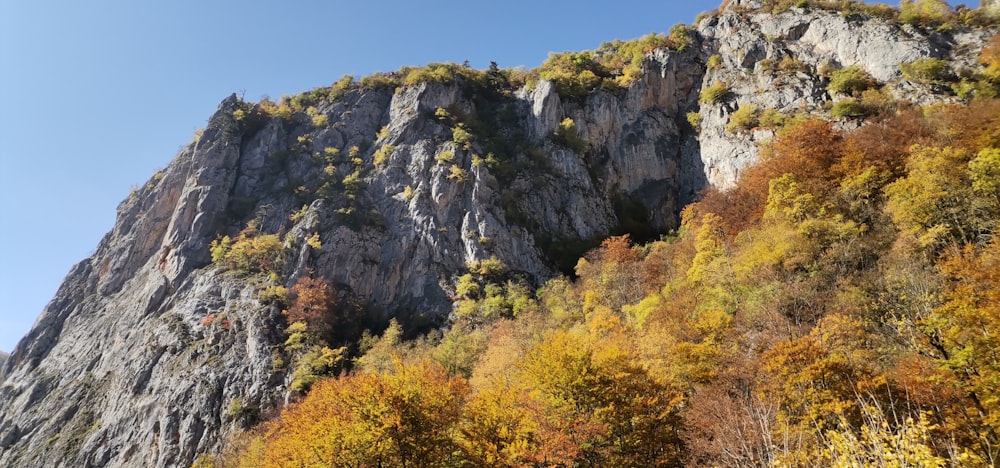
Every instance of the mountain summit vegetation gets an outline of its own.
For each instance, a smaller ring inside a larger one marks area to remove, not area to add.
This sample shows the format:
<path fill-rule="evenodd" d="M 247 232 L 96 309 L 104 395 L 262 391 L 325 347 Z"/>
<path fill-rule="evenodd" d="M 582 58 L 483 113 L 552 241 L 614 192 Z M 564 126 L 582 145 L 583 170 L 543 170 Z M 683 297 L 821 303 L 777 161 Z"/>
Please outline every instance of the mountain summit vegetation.
<path fill-rule="evenodd" d="M 91 256 L 76 266 L 31 331 L 0 367 L 0 464 L 14 466 L 377 467 L 552 466 L 996 466 L 1000 459 L 1000 238 L 1000 29 L 991 6 L 953 9 L 935 0 L 904 1 L 899 9 L 857 2 L 732 0 L 690 25 L 581 52 L 554 53 L 536 70 L 433 64 L 336 82 L 298 95 L 252 102 L 231 95 L 174 161 L 121 202 L 115 227 Z"/>

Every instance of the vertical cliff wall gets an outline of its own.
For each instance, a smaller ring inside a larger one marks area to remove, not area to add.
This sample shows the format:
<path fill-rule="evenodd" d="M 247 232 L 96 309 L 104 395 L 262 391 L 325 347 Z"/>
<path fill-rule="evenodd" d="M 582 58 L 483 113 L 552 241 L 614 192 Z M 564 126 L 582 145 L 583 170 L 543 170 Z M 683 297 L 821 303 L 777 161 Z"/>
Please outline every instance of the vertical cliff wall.
<path fill-rule="evenodd" d="M 217 451 L 223 437 L 274 410 L 286 399 L 290 371 L 281 363 L 285 324 L 280 309 L 259 296 L 266 284 L 289 284 L 309 273 L 336 286 L 339 297 L 357 305 L 358 322 L 376 325 L 394 316 L 413 328 L 443 326 L 451 310 L 452 281 L 471 261 L 495 257 L 536 285 L 553 276 L 601 237 L 633 229 L 650 236 L 677 227 L 679 210 L 705 186 L 728 187 L 758 156 L 758 144 L 774 135 L 770 128 L 730 129 L 733 113 L 745 106 L 827 116 L 832 100 L 822 68 L 857 65 L 870 73 L 894 99 L 923 103 L 958 99 L 944 90 L 902 78 L 898 66 L 925 57 L 944 58 L 956 68 L 974 65 L 974 56 L 994 31 L 963 29 L 947 33 L 927 32 L 880 19 L 797 9 L 778 15 L 759 13 L 754 2 L 735 2 L 726 10 L 695 25 L 694 44 L 682 51 L 662 49 L 647 55 L 640 78 L 623 90 L 595 90 L 581 99 L 562 97 L 551 81 L 515 90 L 485 88 L 461 79 L 404 86 L 368 86 L 309 99 L 307 109 L 276 116 L 232 96 L 224 100 L 199 139 L 182 149 L 171 164 L 119 205 L 116 224 L 91 257 L 76 265 L 29 333 L 2 366 L 0 393 L 0 464 L 7 466 L 175 466 L 189 464 L 198 453 Z M 209 244 L 224 235 L 234 236 L 250 223 L 261 233 L 280 233 L 284 262 L 274 279 L 223 271 L 212 264 Z M 698 102 L 704 89 L 722 84 L 728 90 L 723 100 Z M 798 62 L 787 70 L 773 67 L 787 57 Z M 575 126 L 572 136 L 559 127 L 569 117 Z M 689 113 L 699 117 L 697 129 L 689 123 Z"/>

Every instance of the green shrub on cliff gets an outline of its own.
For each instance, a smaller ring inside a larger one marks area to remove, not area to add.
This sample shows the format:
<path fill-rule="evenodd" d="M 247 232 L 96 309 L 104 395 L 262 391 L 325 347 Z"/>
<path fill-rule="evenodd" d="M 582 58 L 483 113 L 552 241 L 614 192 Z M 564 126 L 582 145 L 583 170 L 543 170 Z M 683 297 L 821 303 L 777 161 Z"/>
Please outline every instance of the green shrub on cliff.
<path fill-rule="evenodd" d="M 283 247 L 277 234 L 261 234 L 254 229 L 247 228 L 235 238 L 224 236 L 212 242 L 210 248 L 213 263 L 235 272 L 243 274 L 269 273 L 278 271 L 282 268 L 283 256 Z"/>
<path fill-rule="evenodd" d="M 829 84 L 828 83 L 827 90 L 833 93 L 848 95 L 856 95 L 875 86 L 876 82 L 867 71 L 860 67 L 855 65 L 832 72 Z"/>

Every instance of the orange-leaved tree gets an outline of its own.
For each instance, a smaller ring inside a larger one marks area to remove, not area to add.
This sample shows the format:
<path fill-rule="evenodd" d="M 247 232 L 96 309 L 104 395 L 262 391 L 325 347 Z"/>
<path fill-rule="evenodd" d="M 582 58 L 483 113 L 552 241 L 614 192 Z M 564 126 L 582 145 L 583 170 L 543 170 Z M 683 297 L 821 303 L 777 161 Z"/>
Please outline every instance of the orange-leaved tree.
<path fill-rule="evenodd" d="M 303 400 L 285 409 L 280 418 L 262 427 L 251 445 L 263 445 L 256 458 L 245 456 L 238 460 L 241 466 L 299 466 L 303 467 L 356 466 L 385 466 L 418 467 L 452 466 L 456 460 L 455 432 L 468 387 L 463 378 L 449 377 L 444 369 L 429 362 L 407 365 L 397 362 L 392 372 L 381 374 L 359 374 L 318 382 Z"/>

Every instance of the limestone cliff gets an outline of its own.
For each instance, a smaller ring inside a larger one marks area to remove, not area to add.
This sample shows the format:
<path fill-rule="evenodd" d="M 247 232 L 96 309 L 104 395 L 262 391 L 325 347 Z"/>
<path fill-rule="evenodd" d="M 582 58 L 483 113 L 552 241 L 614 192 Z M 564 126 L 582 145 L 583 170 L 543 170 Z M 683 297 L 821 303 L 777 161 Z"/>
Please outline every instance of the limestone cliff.
<path fill-rule="evenodd" d="M 555 275 L 594 242 L 619 231 L 651 236 L 677 227 L 679 210 L 707 186 L 727 187 L 757 156 L 757 144 L 774 134 L 768 129 L 727 130 L 734 111 L 743 106 L 829 115 L 824 66 L 861 66 L 898 100 L 929 102 L 958 99 L 939 87 L 902 79 L 898 66 L 925 57 L 943 58 L 954 67 L 975 67 L 974 56 L 995 30 L 961 28 L 947 33 L 927 32 L 883 19 L 795 9 L 777 16 L 758 12 L 756 2 L 734 2 L 725 11 L 702 20 L 691 34 L 695 43 L 681 51 L 660 48 L 646 56 L 640 77 L 622 90 L 595 89 L 580 100 L 561 96 L 551 81 L 517 89 L 484 87 L 460 78 L 396 86 L 362 86 L 308 98 L 302 109 L 275 116 L 233 95 L 223 101 L 198 140 L 183 148 L 171 164 L 119 205 L 116 224 L 91 257 L 76 265 L 34 326 L 2 366 L 0 393 L 0 466 L 185 466 L 199 453 L 217 451 L 222 437 L 277 409 L 288 396 L 289 370 L 280 363 L 285 323 L 279 307 L 259 298 L 265 282 L 289 285 L 308 273 L 329 281 L 363 324 L 376 326 L 395 316 L 413 330 L 447 326 L 454 277 L 464 272 L 467 262 L 495 257 L 536 285 Z M 264 233 L 281 233 L 284 262 L 275 279 L 235 274 L 213 266 L 209 245 L 223 235 L 234 236 L 250 222 Z M 698 105 L 702 91 L 721 82 L 728 88 L 725 99 Z M 794 70 L 774 70 L 767 65 L 789 57 L 799 61 Z M 697 129 L 688 124 L 689 112 L 701 116 Z"/>

